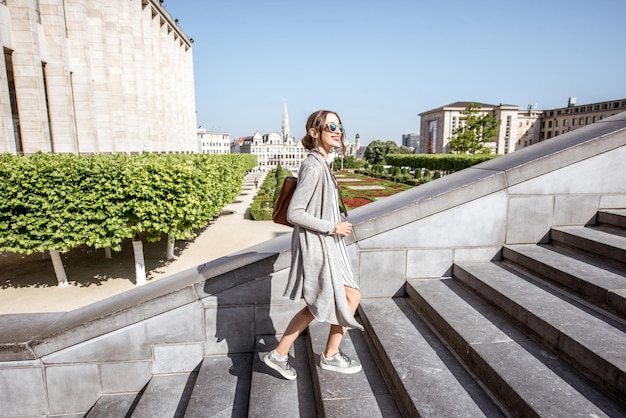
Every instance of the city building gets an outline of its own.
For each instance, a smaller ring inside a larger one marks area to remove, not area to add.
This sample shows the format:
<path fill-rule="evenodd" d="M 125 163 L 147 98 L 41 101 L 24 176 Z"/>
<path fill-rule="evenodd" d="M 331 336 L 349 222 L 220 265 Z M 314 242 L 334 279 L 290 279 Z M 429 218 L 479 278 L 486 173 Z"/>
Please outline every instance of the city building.
<path fill-rule="evenodd" d="M 300 167 L 301 163 L 308 153 L 299 140 L 290 135 L 289 120 L 286 102 L 285 100 L 282 118 L 282 124 L 281 133 L 274 132 L 267 134 L 261 134 L 258 130 L 254 135 L 240 138 L 234 140 L 231 146 L 231 152 L 236 153 L 247 153 L 257 155 L 258 159 L 258 169 L 266 172 L 276 168 L 280 162 L 281 167 L 292 170 L 295 173 Z M 360 137 L 357 132 L 354 143 L 350 143 L 346 141 L 346 156 L 357 156 L 360 147 Z"/>
<path fill-rule="evenodd" d="M 500 123 L 496 135 L 496 141 L 485 144 L 495 154 L 507 154 L 539 142 L 582 127 L 626 110 L 626 99 L 621 99 L 589 104 L 577 105 L 575 98 L 569 98 L 567 107 L 547 110 L 537 110 L 530 106 L 526 110 L 522 110 L 516 105 L 492 105 L 474 102 L 481 106 L 481 113 L 493 112 Z M 420 114 L 420 133 L 422 140 L 419 149 L 420 153 L 450 153 L 449 141 L 453 134 L 454 130 L 463 125 L 463 112 L 473 102 L 457 102 L 425 112 Z"/>
<path fill-rule="evenodd" d="M 402 137 L 402 146 L 404 146 L 408 148 L 412 148 L 414 150 L 418 150 L 419 148 L 420 135 L 417 133 L 411 133 L 407 134 L 403 134 Z"/>
<path fill-rule="evenodd" d="M 39 151 L 77 154 L 159 152 L 186 153 L 197 152 L 192 43 L 158 0 L 112 0 L 108 2 L 81 0 L 12 0 L 0 2 L 0 43 L 3 47 L 3 56 L 0 60 L 0 152 L 31 154 Z"/>
<path fill-rule="evenodd" d="M 495 141 L 485 144 L 494 154 L 507 154 L 516 150 L 533 144 L 539 141 L 539 131 L 541 112 L 534 110 L 529 106 L 528 110 L 522 111 L 518 106 L 510 105 L 493 105 L 474 102 L 480 106 L 480 113 L 493 112 L 501 122 L 497 130 Z M 464 111 L 473 102 L 456 102 L 451 104 L 427 111 L 420 114 L 420 143 L 418 148 L 420 153 L 450 153 L 449 141 L 456 129 L 464 125 Z"/>
<path fill-rule="evenodd" d="M 199 153 L 218 154 L 227 154 L 231 153 L 231 146 L 230 135 L 227 133 L 209 132 L 204 129 L 200 128 L 197 129 L 198 151 Z"/>
<path fill-rule="evenodd" d="M 621 99 L 589 104 L 577 105 L 576 98 L 569 98 L 567 107 L 548 110 L 543 111 L 541 126 L 541 140 L 548 139 L 592 123 L 621 112 L 626 111 L 626 99 Z"/>
<path fill-rule="evenodd" d="M 360 135 L 357 133 L 355 136 L 355 142 L 353 143 L 347 141 L 347 138 L 344 138 L 345 146 L 346 147 L 345 152 L 345 156 L 353 156 L 357 158 L 358 158 L 360 149 L 362 148 L 360 142 Z"/>

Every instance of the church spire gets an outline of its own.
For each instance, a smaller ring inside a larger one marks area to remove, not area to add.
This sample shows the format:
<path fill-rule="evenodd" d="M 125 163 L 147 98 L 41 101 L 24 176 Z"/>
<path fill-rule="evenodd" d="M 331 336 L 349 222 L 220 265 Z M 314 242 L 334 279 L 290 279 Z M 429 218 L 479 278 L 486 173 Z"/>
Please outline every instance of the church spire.
<path fill-rule="evenodd" d="M 288 114 L 287 110 L 286 99 L 284 99 L 284 107 L 282 119 L 282 136 L 283 142 L 286 142 L 290 136 L 289 123 Z"/>

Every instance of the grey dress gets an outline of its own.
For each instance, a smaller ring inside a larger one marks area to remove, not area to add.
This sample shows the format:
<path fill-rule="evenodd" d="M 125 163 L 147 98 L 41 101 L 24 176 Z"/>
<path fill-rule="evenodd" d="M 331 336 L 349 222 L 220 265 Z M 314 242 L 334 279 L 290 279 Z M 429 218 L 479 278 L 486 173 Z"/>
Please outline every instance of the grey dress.
<path fill-rule="evenodd" d="M 352 284 L 356 285 L 350 266 L 345 245 L 341 239 L 342 248 L 338 245 L 337 238 L 342 238 L 330 234 L 334 228 L 339 214 L 336 182 L 322 156 L 316 151 L 311 151 L 301 166 L 298 177 L 298 183 L 290 204 L 287 215 L 289 221 L 294 225 L 291 247 L 291 266 L 287 285 L 284 295 L 292 300 L 304 299 L 309 309 L 317 320 L 363 330 L 350 311 L 346 298 L 344 283 L 350 285 L 349 277 L 352 277 Z M 349 268 L 350 276 L 344 273 Z"/>

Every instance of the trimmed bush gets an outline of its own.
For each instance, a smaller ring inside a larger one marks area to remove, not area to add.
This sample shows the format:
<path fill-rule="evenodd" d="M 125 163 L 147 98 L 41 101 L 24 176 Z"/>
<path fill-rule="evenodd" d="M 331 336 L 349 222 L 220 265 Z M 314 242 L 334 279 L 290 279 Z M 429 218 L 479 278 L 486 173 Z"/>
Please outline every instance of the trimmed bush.
<path fill-rule="evenodd" d="M 455 172 L 492 159 L 499 156 L 495 154 L 478 154 L 474 155 L 466 154 L 389 154 L 386 158 L 387 163 L 398 167 L 425 168 L 432 170 L 439 170 L 445 172 Z"/>
<path fill-rule="evenodd" d="M 245 173 L 257 165 L 256 156 L 244 155 L 174 154 L 107 155 L 80 156 L 69 154 L 53 154 L 40 153 L 27 157 L 8 154 L 0 155 L 0 250 L 27 254 L 49 250 L 67 251 L 80 245 L 120 250 L 123 240 L 144 234 L 149 240 L 159 240 L 163 233 L 181 239 L 188 238 L 188 231 L 203 227 L 220 214 L 222 209 L 240 193 Z"/>

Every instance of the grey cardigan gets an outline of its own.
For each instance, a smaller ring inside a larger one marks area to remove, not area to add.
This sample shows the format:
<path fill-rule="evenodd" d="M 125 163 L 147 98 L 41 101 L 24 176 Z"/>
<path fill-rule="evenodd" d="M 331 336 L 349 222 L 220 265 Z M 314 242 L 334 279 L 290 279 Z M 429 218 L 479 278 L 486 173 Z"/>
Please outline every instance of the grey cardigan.
<path fill-rule="evenodd" d="M 303 162 L 299 171 L 297 186 L 288 209 L 287 218 L 294 225 L 291 247 L 291 268 L 284 296 L 296 301 L 304 298 L 308 308 L 317 320 L 341 325 L 350 328 L 363 329 L 350 312 L 346 297 L 337 248 L 331 233 L 335 225 L 333 217 L 333 205 L 338 205 L 335 189 L 337 185 L 325 161 L 317 151 L 311 151 Z"/>

